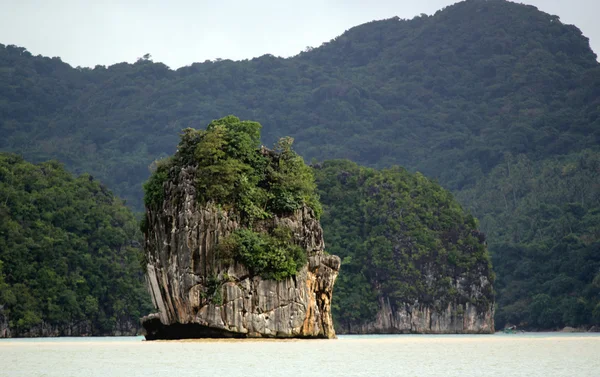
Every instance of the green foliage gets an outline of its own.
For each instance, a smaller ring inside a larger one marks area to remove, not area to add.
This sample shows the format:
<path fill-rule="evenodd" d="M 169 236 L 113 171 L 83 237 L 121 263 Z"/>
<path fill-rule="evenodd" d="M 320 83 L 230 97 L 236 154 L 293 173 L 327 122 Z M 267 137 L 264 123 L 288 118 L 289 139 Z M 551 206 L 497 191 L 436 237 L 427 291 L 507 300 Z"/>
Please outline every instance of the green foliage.
<path fill-rule="evenodd" d="M 318 219 L 322 213 L 322 209 L 317 195 L 315 195 L 316 187 L 312 170 L 304 162 L 303 158 L 295 153 L 292 149 L 293 139 L 289 137 L 280 139 L 276 146 L 275 151 L 279 154 L 275 164 L 267 170 L 267 175 L 270 182 L 269 189 L 272 199 L 268 206 L 274 211 L 279 212 L 292 212 L 300 208 L 303 202 L 314 210 Z"/>
<path fill-rule="evenodd" d="M 194 163 L 198 164 L 197 184 L 199 189 L 199 195 L 204 202 L 211 200 L 222 205 L 227 204 L 234 205 L 242 201 L 251 194 L 251 188 L 257 184 L 258 174 L 249 163 L 253 159 L 258 158 L 258 140 L 252 143 L 252 132 L 244 133 L 245 128 L 240 126 L 243 122 L 232 116 L 230 116 L 213 122 L 208 126 L 206 131 L 199 131 L 201 135 L 195 150 L 195 158 Z M 250 180 L 249 184 L 243 184 Z"/>
<path fill-rule="evenodd" d="M 232 256 L 234 260 L 243 264 L 248 267 L 251 273 L 263 277 L 264 279 L 281 280 L 296 275 L 300 268 L 307 263 L 307 255 L 305 250 L 300 246 L 293 244 L 291 232 L 289 228 L 280 227 L 274 229 L 272 234 L 259 232 L 255 232 L 249 229 L 241 229 L 237 230 L 219 244 L 219 248 L 222 255 L 228 255 Z"/>
<path fill-rule="evenodd" d="M 567 326 L 580 327 L 600 324 L 599 319 L 593 313 L 600 301 L 600 286 L 595 282 L 600 270 L 600 153 L 588 150 L 559 158 L 535 162 L 524 155 L 513 156 L 507 153 L 500 165 L 474 187 L 461 193 L 463 201 L 472 203 L 475 211 L 486 214 L 481 219 L 483 229 L 488 229 L 494 265 L 499 278 L 496 287 L 498 295 L 497 325 L 513 324 L 539 329 L 552 329 Z"/>
<path fill-rule="evenodd" d="M 490 282 L 494 279 L 483 236 L 476 228 L 476 221 L 459 206 L 450 193 L 418 173 L 412 174 L 401 168 L 395 167 L 379 171 L 359 166 L 349 161 L 335 160 L 315 165 L 315 175 L 324 207 L 324 213 L 321 221 L 329 251 L 342 257 L 342 266 L 333 302 L 334 317 L 338 323 L 355 324 L 374 319 L 379 299 L 389 300 L 393 305 L 418 301 L 443 311 L 449 302 L 465 303 L 476 294 L 470 291 L 485 276 Z M 476 305 L 487 311 L 493 300 L 493 293 L 489 284 Z M 455 288 L 455 280 L 459 277 L 463 279 L 465 292 L 459 294 Z"/>
<path fill-rule="evenodd" d="M 83 321 L 91 324 L 91 335 L 107 334 L 138 322 L 139 317 L 150 310 L 149 298 L 142 282 L 142 273 L 139 267 L 141 252 L 139 246 L 140 236 L 133 214 L 104 187 L 87 174 L 75 178 L 55 161 L 32 165 L 16 155 L 0 153 L 0 306 L 9 319 L 9 325 L 14 335 L 24 335 L 42 325 L 55 328 L 62 334 Z"/>
<path fill-rule="evenodd" d="M 147 166 L 154 160 L 173 154 L 179 130 L 204 125 L 231 112 L 261 122 L 265 146 L 277 142 L 277 135 L 290 135 L 298 141 L 296 148 L 305 159 L 347 158 L 368 166 L 381 167 L 399 164 L 438 179 L 446 187 L 458 191 L 471 186 L 500 163 L 504 153 L 523 154 L 539 159 L 596 146 L 600 137 L 597 105 L 600 69 L 587 40 L 576 27 L 562 24 L 559 19 L 530 7 L 501 0 L 461 2 L 429 16 L 405 20 L 396 18 L 359 25 L 321 46 L 286 60 L 267 55 L 250 60 L 197 63 L 172 71 L 163 64 L 145 60 L 92 69 L 74 69 L 59 60 L 33 56 L 20 46 L 0 46 L 0 77 L 1 149 L 17 151 L 36 161 L 56 157 L 74 171 L 90 171 L 136 208 L 142 210 L 140 183 L 148 178 Z"/>
<path fill-rule="evenodd" d="M 218 305 L 222 305 L 223 301 L 221 287 L 222 287 L 222 283 L 215 274 L 208 277 L 206 284 L 206 296 L 213 304 Z"/>
<path fill-rule="evenodd" d="M 164 199 L 164 183 L 168 181 L 170 164 L 168 160 L 157 162 L 157 166 L 155 171 L 143 186 L 144 190 L 144 201 L 146 206 L 153 208 L 160 206 Z"/>
<path fill-rule="evenodd" d="M 275 214 L 291 213 L 307 205 L 319 216 L 321 209 L 317 194 L 312 171 L 292 148 L 293 138 L 282 138 L 277 144 L 274 152 L 260 147 L 260 123 L 248 121 L 241 121 L 232 115 L 209 123 L 206 130 L 187 129 L 183 132 L 177 153 L 164 163 L 159 163 L 156 170 L 144 185 L 146 206 L 154 208 L 164 201 L 164 183 L 170 178 L 175 180 L 178 170 L 191 166 L 196 169 L 196 184 L 200 203 L 213 202 L 225 209 L 236 211 L 249 226 L 254 220 L 267 218 Z M 174 170 L 174 176 L 169 176 L 170 168 Z"/>

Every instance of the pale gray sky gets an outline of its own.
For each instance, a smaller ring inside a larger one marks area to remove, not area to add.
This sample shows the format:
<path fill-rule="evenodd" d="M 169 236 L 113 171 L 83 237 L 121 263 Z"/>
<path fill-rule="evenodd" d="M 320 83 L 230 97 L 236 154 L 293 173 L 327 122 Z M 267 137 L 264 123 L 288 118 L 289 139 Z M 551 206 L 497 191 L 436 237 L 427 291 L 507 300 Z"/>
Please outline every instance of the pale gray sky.
<path fill-rule="evenodd" d="M 73 66 L 108 65 L 124 61 L 131 62 L 149 52 L 155 61 L 163 62 L 173 68 L 217 58 L 240 60 L 260 56 L 266 53 L 285 57 L 295 55 L 308 46 L 316 47 L 355 26 L 369 21 L 393 17 L 410 18 L 421 13 L 430 14 L 457 1 L 451 0 L 248 0 L 105 0 L 101 1 L 79 0 L 0 0 L 0 43 L 24 46 L 34 55 L 58 56 Z M 600 51 L 600 0 L 524 0 L 523 3 L 534 5 L 545 12 L 558 15 L 563 23 L 576 24 L 589 39 L 595 52 Z"/>

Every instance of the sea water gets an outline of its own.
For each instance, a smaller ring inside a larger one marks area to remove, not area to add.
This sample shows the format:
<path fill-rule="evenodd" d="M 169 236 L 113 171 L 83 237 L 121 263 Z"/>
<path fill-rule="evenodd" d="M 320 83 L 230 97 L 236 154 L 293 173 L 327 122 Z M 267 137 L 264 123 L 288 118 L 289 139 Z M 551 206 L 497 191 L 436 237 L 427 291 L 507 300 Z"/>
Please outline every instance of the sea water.
<path fill-rule="evenodd" d="M 309 376 L 313 377 L 352 376 L 410 376 L 460 377 L 489 376 L 600 377 L 600 334 L 575 334 L 537 333 L 533 334 L 459 335 L 438 335 L 342 336 L 335 340 L 216 340 L 144 341 L 142 337 L 14 339 L 0 340 L 0 376 L 145 376 L 276 377 Z"/>

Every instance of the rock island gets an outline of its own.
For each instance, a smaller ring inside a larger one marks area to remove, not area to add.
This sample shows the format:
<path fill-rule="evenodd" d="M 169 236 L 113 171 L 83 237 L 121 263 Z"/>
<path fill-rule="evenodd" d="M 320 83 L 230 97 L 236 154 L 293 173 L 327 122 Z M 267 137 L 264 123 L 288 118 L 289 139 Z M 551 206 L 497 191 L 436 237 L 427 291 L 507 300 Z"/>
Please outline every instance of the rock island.
<path fill-rule="evenodd" d="M 260 146 L 260 124 L 230 116 L 213 122 L 204 130 L 186 129 L 174 156 L 156 163 L 154 173 L 144 186 L 146 211 L 142 226 L 145 236 L 145 261 L 148 286 L 157 312 L 142 318 L 147 340 L 217 337 L 267 337 L 335 338 L 335 333 L 331 313 L 332 290 L 340 267 L 340 258 L 325 253 L 322 229 L 318 219 L 322 210 L 317 195 L 312 171 L 292 149 L 292 138 L 282 138 L 272 150 Z"/>

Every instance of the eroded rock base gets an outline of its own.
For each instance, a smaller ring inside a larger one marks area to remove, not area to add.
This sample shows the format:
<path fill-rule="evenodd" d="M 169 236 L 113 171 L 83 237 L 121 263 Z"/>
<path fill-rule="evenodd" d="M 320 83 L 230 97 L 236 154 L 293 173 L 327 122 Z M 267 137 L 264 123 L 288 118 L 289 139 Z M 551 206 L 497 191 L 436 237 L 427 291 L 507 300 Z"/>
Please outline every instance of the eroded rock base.
<path fill-rule="evenodd" d="M 142 324 L 146 332 L 145 336 L 146 340 L 168 340 L 191 339 L 214 338 L 247 338 L 246 334 L 232 332 L 220 329 L 213 328 L 194 323 L 181 324 L 177 323 L 170 325 L 163 325 L 158 317 L 146 319 Z"/>

